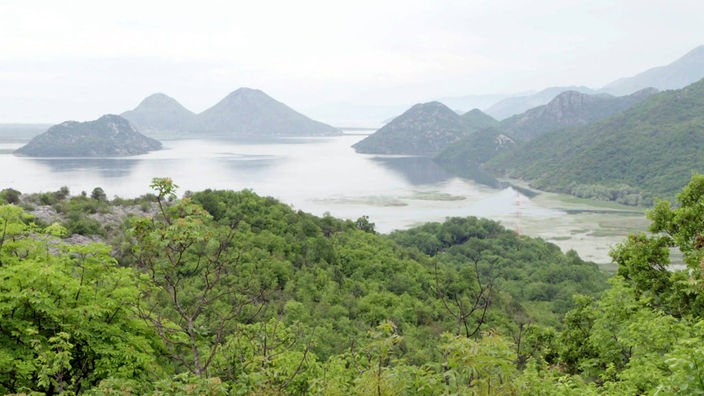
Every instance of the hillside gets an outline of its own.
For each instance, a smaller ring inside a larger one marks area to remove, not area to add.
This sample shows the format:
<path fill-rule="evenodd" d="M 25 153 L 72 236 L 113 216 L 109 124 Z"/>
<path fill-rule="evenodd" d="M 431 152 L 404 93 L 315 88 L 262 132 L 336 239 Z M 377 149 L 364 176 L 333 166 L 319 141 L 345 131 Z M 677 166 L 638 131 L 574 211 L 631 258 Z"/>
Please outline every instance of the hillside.
<path fill-rule="evenodd" d="M 96 120 L 87 122 L 66 121 L 50 128 L 45 132 L 33 138 L 30 142 L 16 150 L 14 154 L 35 157 L 91 157 L 124 156 L 143 154 L 161 148 L 161 143 L 145 136 L 140 133 L 125 119 L 116 115 L 105 115 Z"/>
<path fill-rule="evenodd" d="M 653 87 L 660 90 L 673 89 L 678 89 L 686 86 L 704 78 L 704 45 L 695 48 L 677 60 L 667 65 L 653 68 L 645 71 L 634 76 L 619 79 L 603 87 L 600 91 L 616 95 L 624 95 L 629 94 L 646 87 Z"/>
<path fill-rule="evenodd" d="M 693 172 L 704 172 L 704 79 L 683 89 L 658 93 L 626 111 L 596 123 L 547 134 L 533 140 L 511 155 L 502 155 L 486 164 L 490 169 L 510 176 L 529 180 L 534 187 L 547 190 L 565 192 L 580 196 L 614 200 L 632 204 L 650 203 L 653 197 L 670 198 L 687 183 Z"/>
<path fill-rule="evenodd" d="M 509 97 L 498 102 L 485 109 L 485 112 L 500 121 L 517 114 L 522 113 L 530 109 L 546 104 L 552 100 L 558 95 L 567 91 L 576 91 L 581 93 L 594 94 L 595 91 L 587 87 L 579 86 L 567 86 L 563 87 L 550 87 L 542 90 L 536 93 Z"/>
<path fill-rule="evenodd" d="M 54 238 L 22 220 L 29 218 L 18 205 L 0 205 L 0 221 L 8 224 L 6 242 L 0 250 L 0 277 L 3 281 L 2 324 L 0 334 L 0 368 L 0 393 L 5 394 L 27 389 L 52 394 L 52 384 L 35 381 L 44 366 L 31 364 L 38 344 L 60 344 L 73 359 L 67 358 L 56 382 L 77 394 L 92 388 L 130 390 L 129 394 L 153 394 L 181 383 L 189 392 L 168 391 L 163 394 L 191 394 L 194 388 L 185 384 L 218 377 L 211 385 L 226 384 L 231 389 L 249 390 L 240 394 L 331 394 L 318 388 L 332 379 L 339 382 L 336 394 L 371 395 L 366 382 L 351 379 L 377 372 L 376 360 L 365 355 L 385 353 L 377 350 L 380 344 L 394 356 L 392 363 L 410 371 L 389 389 L 407 388 L 410 395 L 416 381 L 431 381 L 435 376 L 456 375 L 441 346 L 481 338 L 486 333 L 499 332 L 509 338 L 521 334 L 526 323 L 556 326 L 573 305 L 572 293 L 596 296 L 607 287 L 606 277 L 595 265 L 538 238 L 519 236 L 494 221 L 474 218 L 452 218 L 443 223 L 432 223 L 388 236 L 374 233 L 374 224 L 363 218 L 353 221 L 310 215 L 247 190 L 241 192 L 208 190 L 189 194 L 189 199 L 174 199 L 171 179 L 153 179 L 154 194 L 133 201 L 52 194 L 53 208 L 86 218 L 89 211 L 106 213 L 132 207 L 137 216 L 126 216 L 124 226 L 112 228 L 114 246 L 71 244 L 76 238 L 59 240 L 58 236 L 67 233 L 58 222 L 46 229 Z M 431 394 L 463 393 L 471 384 L 445 384 L 440 380 Z M 38 205 L 43 198 L 21 196 L 20 200 Z M 231 393 L 202 391 L 206 395 Z M 512 348 L 497 346 L 501 353 Z"/>
<path fill-rule="evenodd" d="M 232 135 L 237 136 L 315 136 L 336 135 L 341 132 L 332 126 L 313 120 L 295 111 L 284 104 L 273 99 L 262 91 L 248 88 L 240 88 L 232 93 L 210 108 L 197 115 L 196 122 L 198 132 L 204 134 Z"/>
<path fill-rule="evenodd" d="M 4 224 L 0 254 L 2 290 L 0 309 L 0 394 L 327 395 L 567 395 L 702 394 L 701 370 L 703 314 L 701 284 L 702 226 L 704 191 L 704 176 L 697 175 L 672 204 L 663 201 L 649 215 L 652 233 L 630 235 L 611 250 L 618 271 L 607 280 L 597 266 L 540 239 L 521 236 L 493 221 L 474 218 L 453 218 L 386 235 L 377 234 L 366 216 L 355 221 L 313 216 L 247 190 L 239 192 L 207 190 L 188 194 L 189 199 L 177 199 L 171 178 L 152 179 L 153 192 L 131 201 L 97 194 L 70 196 L 64 191 L 27 195 L 6 190 L 0 191 L 0 224 Z M 47 226 L 22 208 L 49 205 L 75 224 L 94 214 L 122 213 L 123 226 L 111 227 L 110 245 L 91 242 L 97 236 L 87 228 L 72 228 L 84 237 L 74 235 L 58 221 Z M 672 252 L 680 257 L 684 268 L 669 266 Z"/>
<path fill-rule="evenodd" d="M 121 116 L 127 119 L 139 130 L 146 134 L 170 132 L 183 132 L 192 130 L 195 120 L 195 114 L 184 107 L 174 99 L 164 94 L 158 93 L 145 98 L 135 109 L 122 113 Z"/>
<path fill-rule="evenodd" d="M 433 155 L 468 134 L 468 130 L 462 118 L 456 113 L 438 101 L 421 104 L 417 104 L 369 136 L 354 145 L 355 150 L 360 153 L 380 154 Z"/>
<path fill-rule="evenodd" d="M 653 89 L 645 89 L 628 96 L 614 97 L 607 95 L 594 95 L 586 94 L 575 91 L 567 91 L 560 94 L 553 99 L 548 104 L 531 109 L 521 114 L 513 116 L 502 121 L 500 125 L 507 135 L 522 141 L 530 140 L 541 135 L 558 129 L 588 124 L 606 118 L 611 115 L 624 110 L 640 102 L 657 91 Z"/>

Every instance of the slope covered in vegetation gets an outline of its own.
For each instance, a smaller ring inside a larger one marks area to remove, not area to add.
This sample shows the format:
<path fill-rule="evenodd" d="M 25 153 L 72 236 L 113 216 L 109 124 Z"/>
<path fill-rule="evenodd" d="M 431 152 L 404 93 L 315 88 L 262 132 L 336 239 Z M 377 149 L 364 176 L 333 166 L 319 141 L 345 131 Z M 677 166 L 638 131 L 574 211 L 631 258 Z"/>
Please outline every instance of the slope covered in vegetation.
<path fill-rule="evenodd" d="M 676 208 L 663 201 L 650 214 L 653 235 L 633 235 L 614 248 L 612 255 L 619 268 L 605 292 L 604 277 L 595 266 L 538 239 L 517 236 L 491 220 L 453 218 L 385 236 L 377 234 L 365 216 L 354 222 L 309 215 L 248 191 L 202 191 L 176 200 L 174 183 L 167 179 L 154 179 L 152 201 L 141 216 L 128 217 L 120 233 L 110 234 L 113 245 L 69 243 L 66 228 L 59 223 L 41 224 L 16 204 L 0 204 L 0 392 L 59 394 L 382 394 L 510 394 L 525 395 L 696 394 L 704 391 L 700 381 L 704 359 L 704 294 L 702 287 L 704 177 L 697 175 L 678 197 Z M 54 203 L 105 201 L 96 190 L 92 197 L 53 196 Z M 686 267 L 680 271 L 669 267 L 670 247 L 680 250 Z M 20 193 L 3 190 L 0 199 L 28 206 Z"/>
<path fill-rule="evenodd" d="M 155 194 L 140 198 L 154 202 L 132 214 L 120 229 L 77 228 L 73 231 L 108 235 L 114 246 L 68 243 L 66 227 L 58 223 L 41 224 L 16 205 L 3 205 L 1 223 L 5 229 L 0 247 L 0 274 L 3 278 L 0 314 L 6 319 L 0 329 L 0 391 L 5 393 L 27 390 L 50 393 L 71 392 L 101 392 L 119 386 L 137 393 L 158 391 L 175 392 L 179 387 L 198 386 L 210 392 L 319 393 L 369 393 L 371 384 L 387 390 L 412 389 L 416 380 L 436 385 L 436 391 L 471 388 L 468 378 L 448 386 L 441 379 L 468 370 L 459 362 L 448 363 L 445 348 L 466 348 L 488 330 L 519 338 L 529 324 L 557 325 L 572 304 L 569 296 L 574 290 L 595 296 L 605 287 L 604 276 L 597 267 L 540 240 L 517 236 L 495 222 L 473 218 L 455 219 L 388 236 L 377 235 L 366 217 L 353 222 L 295 212 L 282 203 L 247 192 L 203 191 L 175 200 L 175 186 L 166 178 L 154 181 Z M 122 199 L 109 204 L 98 188 L 89 196 L 69 197 L 66 190 L 25 199 L 17 191 L 3 190 L 2 199 L 27 206 L 43 202 L 58 207 L 90 209 L 92 201 L 96 212 L 109 213 L 115 204 L 130 205 Z M 507 365 L 525 354 L 497 336 L 490 337 L 503 345 Z M 56 219 L 70 227 L 70 216 Z"/>
<path fill-rule="evenodd" d="M 489 169 L 529 181 L 533 187 L 546 190 L 570 193 L 578 196 L 614 200 L 630 204 L 649 204 L 654 196 L 670 199 L 685 185 L 694 172 L 701 172 L 704 159 L 704 80 L 679 90 L 668 91 L 653 95 L 639 104 L 626 111 L 599 122 L 576 128 L 546 134 L 529 142 L 519 150 L 494 158 L 486 164 Z"/>

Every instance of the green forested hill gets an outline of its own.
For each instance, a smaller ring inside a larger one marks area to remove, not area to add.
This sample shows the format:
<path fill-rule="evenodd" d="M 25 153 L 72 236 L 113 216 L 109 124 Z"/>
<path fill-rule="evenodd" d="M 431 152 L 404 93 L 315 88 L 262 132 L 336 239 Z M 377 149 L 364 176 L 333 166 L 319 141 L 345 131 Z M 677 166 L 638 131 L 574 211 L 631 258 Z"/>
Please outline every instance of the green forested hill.
<path fill-rule="evenodd" d="M 499 156 L 487 164 L 487 168 L 515 177 L 529 180 L 534 187 L 547 190 L 565 192 L 581 196 L 615 200 L 631 204 L 649 203 L 653 197 L 670 198 L 687 183 L 693 172 L 701 172 L 704 168 L 704 80 L 679 90 L 668 91 L 653 95 L 641 103 L 624 112 L 597 123 L 547 134 L 528 143 L 519 150 Z"/>

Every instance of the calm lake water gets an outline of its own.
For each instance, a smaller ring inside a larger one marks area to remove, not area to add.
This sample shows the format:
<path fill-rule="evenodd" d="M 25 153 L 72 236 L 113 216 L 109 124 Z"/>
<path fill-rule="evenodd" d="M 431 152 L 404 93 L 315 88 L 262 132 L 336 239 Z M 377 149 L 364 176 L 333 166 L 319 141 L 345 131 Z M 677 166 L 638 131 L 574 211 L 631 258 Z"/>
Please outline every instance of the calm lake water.
<path fill-rule="evenodd" d="M 381 233 L 430 221 L 441 221 L 450 216 L 481 216 L 501 221 L 505 226 L 530 235 L 551 239 L 565 249 L 574 248 L 585 258 L 604 263 L 609 261 L 607 254 L 610 244 L 621 238 L 619 232 L 604 239 L 603 232 L 599 234 L 599 223 L 592 224 L 576 215 L 569 215 L 563 205 L 529 198 L 510 188 L 494 189 L 468 180 L 450 176 L 429 159 L 416 157 L 360 155 L 350 147 L 365 136 L 348 134 L 340 137 L 286 139 L 242 142 L 192 139 L 164 140 L 164 149 L 144 155 L 125 158 L 32 158 L 14 156 L 10 153 L 24 143 L 16 141 L 0 142 L 0 188 L 12 187 L 24 193 L 53 191 L 67 185 L 73 194 L 90 191 L 97 186 L 103 187 L 108 196 L 134 197 L 150 192 L 149 187 L 152 177 L 171 177 L 179 187 L 179 193 L 207 189 L 250 189 L 260 195 L 271 196 L 295 208 L 319 215 L 327 213 L 337 217 L 353 219 L 367 215 Z"/>

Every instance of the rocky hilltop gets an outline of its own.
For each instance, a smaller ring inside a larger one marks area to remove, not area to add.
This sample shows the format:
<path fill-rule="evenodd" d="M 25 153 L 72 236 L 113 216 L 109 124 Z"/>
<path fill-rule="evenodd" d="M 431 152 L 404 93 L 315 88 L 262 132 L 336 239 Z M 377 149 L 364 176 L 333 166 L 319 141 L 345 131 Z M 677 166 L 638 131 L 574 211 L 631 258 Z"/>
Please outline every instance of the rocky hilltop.
<path fill-rule="evenodd" d="M 383 154 L 433 155 L 465 136 L 469 133 L 468 129 L 460 116 L 442 103 L 438 102 L 432 102 L 421 104 L 417 104 L 374 133 L 352 146 L 358 153 Z"/>
<path fill-rule="evenodd" d="M 651 88 L 639 91 L 631 95 L 620 97 L 615 97 L 608 95 L 591 95 L 573 91 L 567 91 L 560 94 L 547 104 L 529 110 L 523 113 L 509 118 L 501 122 L 501 127 L 509 136 L 524 141 L 530 140 L 547 133 L 564 128 L 585 125 L 608 117 L 614 114 L 625 110 L 642 101 L 658 91 Z"/>
<path fill-rule="evenodd" d="M 139 130 L 147 134 L 166 132 L 183 132 L 191 129 L 194 125 L 196 114 L 187 109 L 174 99 L 162 93 L 157 93 L 145 98 L 135 109 L 122 113 L 121 116 L 128 120 Z"/>
<path fill-rule="evenodd" d="M 50 128 L 45 132 L 35 137 L 28 143 L 14 152 L 18 155 L 37 157 L 97 157 L 126 156 L 142 154 L 161 148 L 161 143 L 156 140 L 147 137 L 138 132 L 127 119 L 117 115 L 105 115 L 97 120 L 85 122 L 67 121 Z"/>
<path fill-rule="evenodd" d="M 597 93 L 588 87 L 580 86 L 563 86 L 561 87 L 552 87 L 546 88 L 536 93 L 514 96 L 501 100 L 486 109 L 485 112 L 498 120 L 503 120 L 514 115 L 522 113 L 528 110 L 548 103 L 561 93 L 568 91 L 574 91 L 582 93 L 591 94 Z"/>

